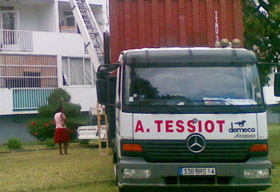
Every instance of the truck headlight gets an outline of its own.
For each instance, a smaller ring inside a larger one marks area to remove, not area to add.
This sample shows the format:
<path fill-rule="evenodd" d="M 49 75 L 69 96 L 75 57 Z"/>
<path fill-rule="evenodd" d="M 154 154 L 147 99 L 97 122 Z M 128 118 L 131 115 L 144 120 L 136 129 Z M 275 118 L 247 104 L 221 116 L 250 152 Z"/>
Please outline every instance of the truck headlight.
<path fill-rule="evenodd" d="M 244 170 L 244 177 L 247 178 L 268 178 L 270 175 L 270 170 L 268 169 L 248 169 Z"/>
<path fill-rule="evenodd" d="M 149 169 L 129 169 L 127 168 L 123 170 L 123 178 L 149 178 L 151 175 L 151 170 Z"/>

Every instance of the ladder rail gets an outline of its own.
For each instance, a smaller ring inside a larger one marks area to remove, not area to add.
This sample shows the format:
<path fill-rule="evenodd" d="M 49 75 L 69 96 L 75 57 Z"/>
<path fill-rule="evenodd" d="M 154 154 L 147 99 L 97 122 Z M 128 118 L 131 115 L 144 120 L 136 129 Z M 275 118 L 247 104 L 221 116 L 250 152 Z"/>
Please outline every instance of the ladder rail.
<path fill-rule="evenodd" d="M 96 72 L 101 63 L 96 50 L 93 43 L 94 43 L 90 35 L 81 13 L 80 9 L 76 1 L 77 0 L 69 0 L 75 20 L 79 28 L 82 35 L 84 41 L 87 46 L 86 48 L 87 48 L 92 62 L 95 69 Z M 99 28 L 97 26 L 98 36 L 100 36 L 101 32 Z M 100 44 L 102 50 L 103 45 L 102 41 Z M 89 7 L 89 5 L 87 2 L 87 0 L 84 0 L 83 2 L 88 4 Z M 96 23 L 96 21 L 93 15 L 94 22 L 95 21 Z M 101 34 L 101 38 L 103 42 L 103 38 Z M 91 12 L 91 10 L 88 10 L 88 12 Z M 103 55 L 103 50 L 102 53 Z M 90 20 L 92 20 L 91 18 Z"/>
<path fill-rule="evenodd" d="M 103 46 L 104 42 L 103 36 L 101 32 L 97 22 L 93 13 L 91 10 L 90 6 L 87 0 L 84 0 L 84 2 L 86 6 L 88 13 L 90 16 L 90 20 L 91 24 L 95 27 L 95 31 L 96 29 L 98 33 L 98 36 L 97 36 L 100 40 L 102 50 L 103 48 L 104 50 Z"/>
<path fill-rule="evenodd" d="M 98 126 L 99 142 L 99 154 L 102 155 L 108 155 L 109 153 L 109 146 L 108 129 L 108 118 L 106 112 L 105 114 L 105 110 L 104 106 L 103 106 L 98 103 L 97 104 L 97 114 Z M 104 138 L 101 138 L 101 130 L 104 126 L 106 130 L 106 137 L 104 141 Z M 102 149 L 102 143 L 105 143 L 106 145 L 105 153 Z M 101 123 L 102 117 L 104 117 L 105 123 L 105 125 L 102 125 Z"/>

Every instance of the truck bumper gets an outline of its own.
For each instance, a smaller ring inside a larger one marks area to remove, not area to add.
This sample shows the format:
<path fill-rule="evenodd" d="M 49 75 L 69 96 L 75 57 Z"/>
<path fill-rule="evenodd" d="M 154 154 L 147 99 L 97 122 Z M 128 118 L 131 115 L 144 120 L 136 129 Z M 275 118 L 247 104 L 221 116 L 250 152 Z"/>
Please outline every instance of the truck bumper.
<path fill-rule="evenodd" d="M 271 174 L 271 162 L 265 157 L 257 157 L 251 158 L 245 163 L 148 163 L 140 158 L 130 159 L 124 159 L 118 162 L 116 166 L 118 187 L 122 188 L 141 187 L 149 187 L 183 188 L 223 188 L 236 190 L 238 188 L 239 191 L 246 190 L 244 191 L 253 190 L 264 190 L 272 185 Z M 216 168 L 216 176 L 180 176 L 179 171 L 180 168 Z M 151 173 L 149 178 L 126 178 L 123 173 L 123 169 L 139 169 L 150 170 Z M 265 178 L 244 178 L 244 171 L 247 169 L 269 169 L 269 176 Z"/>

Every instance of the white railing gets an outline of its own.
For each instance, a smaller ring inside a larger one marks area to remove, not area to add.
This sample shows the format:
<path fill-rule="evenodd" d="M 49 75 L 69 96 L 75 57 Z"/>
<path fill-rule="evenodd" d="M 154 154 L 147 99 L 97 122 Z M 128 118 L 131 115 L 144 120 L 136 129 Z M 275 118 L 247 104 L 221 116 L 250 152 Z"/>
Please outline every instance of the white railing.
<path fill-rule="evenodd" d="M 0 29 L 0 50 L 3 51 L 23 51 L 32 52 L 33 50 L 33 41 L 32 32 L 30 31 L 9 30 L 4 29 Z"/>
<path fill-rule="evenodd" d="M 20 111 L 25 110 L 23 111 L 30 110 L 36 110 L 38 107 L 49 104 L 48 103 L 48 98 L 51 93 L 55 88 L 14 88 L 12 89 L 13 93 L 13 111 Z"/>
<path fill-rule="evenodd" d="M 0 88 L 36 88 L 34 87 L 49 88 L 56 87 L 58 86 L 57 75 L 57 57 L 53 56 L 28 55 L 2 54 L 0 57 Z"/>

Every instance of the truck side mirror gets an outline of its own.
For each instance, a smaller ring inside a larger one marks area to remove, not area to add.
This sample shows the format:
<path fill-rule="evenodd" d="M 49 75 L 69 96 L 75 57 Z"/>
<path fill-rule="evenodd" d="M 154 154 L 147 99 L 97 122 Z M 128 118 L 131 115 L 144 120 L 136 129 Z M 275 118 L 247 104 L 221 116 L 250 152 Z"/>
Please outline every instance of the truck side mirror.
<path fill-rule="evenodd" d="M 111 104 L 109 102 L 109 97 L 112 91 L 111 89 L 109 88 L 113 86 L 108 85 L 113 82 L 115 81 L 110 81 L 110 75 L 114 74 L 114 71 L 121 65 L 117 64 L 108 64 L 106 65 L 102 65 L 98 68 L 97 75 L 96 87 L 97 89 L 97 98 L 99 103 L 103 105 Z"/>
<path fill-rule="evenodd" d="M 278 97 L 280 96 L 280 73 L 276 73 L 275 75 L 274 84 L 274 95 Z"/>
<path fill-rule="evenodd" d="M 108 72 L 106 68 L 99 68 L 97 74 L 97 79 L 96 83 L 97 95 L 98 102 L 103 105 L 107 104 L 108 103 L 107 86 L 107 74 Z"/>

